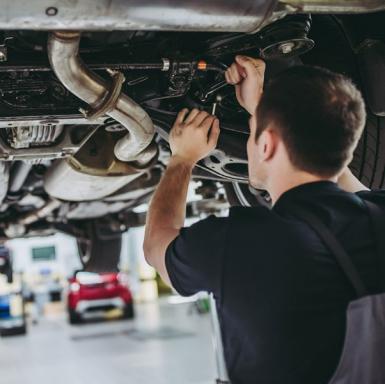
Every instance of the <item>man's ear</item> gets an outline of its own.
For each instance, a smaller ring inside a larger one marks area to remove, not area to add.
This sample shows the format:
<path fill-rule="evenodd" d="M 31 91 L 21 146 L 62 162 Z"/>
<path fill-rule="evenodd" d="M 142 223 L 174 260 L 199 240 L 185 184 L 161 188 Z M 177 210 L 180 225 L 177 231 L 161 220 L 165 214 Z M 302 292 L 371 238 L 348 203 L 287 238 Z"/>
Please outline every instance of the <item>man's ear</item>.
<path fill-rule="evenodd" d="M 270 129 L 272 128 L 267 127 L 261 134 L 258 140 L 258 144 L 260 159 L 264 161 L 267 161 L 271 159 L 275 154 L 277 149 L 278 143 L 278 139 L 277 135 L 274 130 Z"/>

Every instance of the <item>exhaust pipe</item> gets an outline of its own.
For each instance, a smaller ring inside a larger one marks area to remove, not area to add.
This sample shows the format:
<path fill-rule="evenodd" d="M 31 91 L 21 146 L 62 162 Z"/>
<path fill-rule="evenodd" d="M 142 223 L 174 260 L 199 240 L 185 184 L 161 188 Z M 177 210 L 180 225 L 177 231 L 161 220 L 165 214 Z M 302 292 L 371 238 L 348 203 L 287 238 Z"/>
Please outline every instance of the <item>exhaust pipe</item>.
<path fill-rule="evenodd" d="M 139 161 L 153 157 L 157 154 L 153 146 L 149 147 L 154 136 L 154 129 L 152 121 L 146 112 L 139 105 L 126 95 L 119 91 L 124 78 L 119 73 L 111 73 L 114 79 L 112 86 L 103 79 L 88 69 L 79 56 L 80 32 L 69 32 L 55 32 L 50 35 L 48 43 L 48 53 L 51 66 L 57 77 L 69 91 L 90 105 L 93 112 L 86 117 L 108 115 L 120 123 L 128 130 L 128 134 L 118 141 L 114 149 L 115 156 L 122 161 Z"/>
<path fill-rule="evenodd" d="M 26 232 L 26 227 L 31 224 L 37 221 L 46 217 L 50 214 L 56 209 L 60 207 L 61 203 L 59 200 L 51 199 L 43 206 L 29 213 L 24 216 L 17 219 L 16 221 L 8 223 L 5 227 L 4 230 L 5 235 L 9 238 L 22 237 Z"/>
<path fill-rule="evenodd" d="M 9 182 L 9 164 L 1 160 L 0 165 L 0 207 L 3 202 L 7 194 Z"/>

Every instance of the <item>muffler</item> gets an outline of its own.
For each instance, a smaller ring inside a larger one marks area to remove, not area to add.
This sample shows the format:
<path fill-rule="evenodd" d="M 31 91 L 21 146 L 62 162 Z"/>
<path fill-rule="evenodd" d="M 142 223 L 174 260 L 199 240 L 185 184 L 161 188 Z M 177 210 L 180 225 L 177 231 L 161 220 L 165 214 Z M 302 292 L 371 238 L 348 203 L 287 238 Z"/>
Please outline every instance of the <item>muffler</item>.
<path fill-rule="evenodd" d="M 87 68 L 79 56 L 80 32 L 55 32 L 50 35 L 48 43 L 48 53 L 51 66 L 57 77 L 70 92 L 90 105 L 91 110 L 83 113 L 90 119 L 104 115 L 108 115 L 120 123 L 128 130 L 127 134 L 116 143 L 114 150 L 115 156 L 122 161 L 140 161 L 147 160 L 156 155 L 156 150 L 150 145 L 154 136 L 154 128 L 151 120 L 147 113 L 133 100 L 121 92 L 121 86 L 124 80 L 122 74 L 115 72 L 110 72 L 112 79 L 111 84 Z"/>

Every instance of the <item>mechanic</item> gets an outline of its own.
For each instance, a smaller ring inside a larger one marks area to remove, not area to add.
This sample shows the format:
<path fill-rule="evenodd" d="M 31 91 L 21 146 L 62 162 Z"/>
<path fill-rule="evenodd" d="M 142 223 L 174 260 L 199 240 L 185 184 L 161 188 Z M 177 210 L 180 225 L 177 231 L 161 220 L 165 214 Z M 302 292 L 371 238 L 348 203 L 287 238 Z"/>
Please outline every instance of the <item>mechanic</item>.
<path fill-rule="evenodd" d="M 250 135 L 247 147 L 250 186 L 268 191 L 272 200 L 272 210 L 262 206 L 232 208 L 228 217 L 209 217 L 184 229 L 186 197 L 193 166 L 215 148 L 220 131 L 218 119 L 203 111 L 183 109 L 178 115 L 170 135 L 171 158 L 166 171 L 153 197 L 147 217 L 144 250 L 147 261 L 157 269 L 163 279 L 182 295 L 192 295 L 200 291 L 212 292 L 216 299 L 221 326 L 226 363 L 232 383 L 264 383 L 303 384 L 328 383 L 335 372 L 341 356 L 347 328 L 346 317 L 349 302 L 368 294 L 384 293 L 384 269 L 380 276 L 375 232 L 368 211 L 368 204 L 384 217 L 385 197 L 383 192 L 369 191 L 347 168 L 364 127 L 366 118 L 364 101 L 358 89 L 346 77 L 321 68 L 303 66 L 290 68 L 280 74 L 263 87 L 265 62 L 239 55 L 226 73 L 227 82 L 234 85 L 238 101 L 250 114 Z M 345 350 L 339 371 L 345 374 L 364 364 L 369 367 L 372 362 L 384 356 L 384 348 L 378 357 L 369 351 L 351 367 L 352 351 L 358 351 L 357 342 L 349 336 L 350 347 Z M 343 380 L 337 383 L 363 384 L 385 382 L 363 377 Z M 352 264 L 342 268 L 335 258 L 343 252 Z M 384 322 L 385 299 L 378 317 Z M 364 321 L 356 319 L 351 328 L 363 326 Z M 338 246 L 328 244 L 327 236 L 336 240 Z M 323 227 L 322 231 L 311 221 L 313 217 Z M 374 326 L 365 328 L 364 332 L 374 330 Z M 306 211 L 313 216 L 306 218 Z M 369 315 L 366 321 L 376 317 Z"/>

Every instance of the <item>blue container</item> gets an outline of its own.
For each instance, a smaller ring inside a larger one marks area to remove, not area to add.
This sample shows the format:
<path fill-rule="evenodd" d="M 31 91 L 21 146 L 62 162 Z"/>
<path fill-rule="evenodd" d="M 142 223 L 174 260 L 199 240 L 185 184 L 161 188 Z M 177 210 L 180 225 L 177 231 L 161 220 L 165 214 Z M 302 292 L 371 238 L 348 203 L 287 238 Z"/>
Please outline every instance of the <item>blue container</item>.
<path fill-rule="evenodd" d="M 7 319 L 11 318 L 10 307 L 10 297 L 7 295 L 3 295 L 5 296 L 0 296 L 0 319 Z"/>

